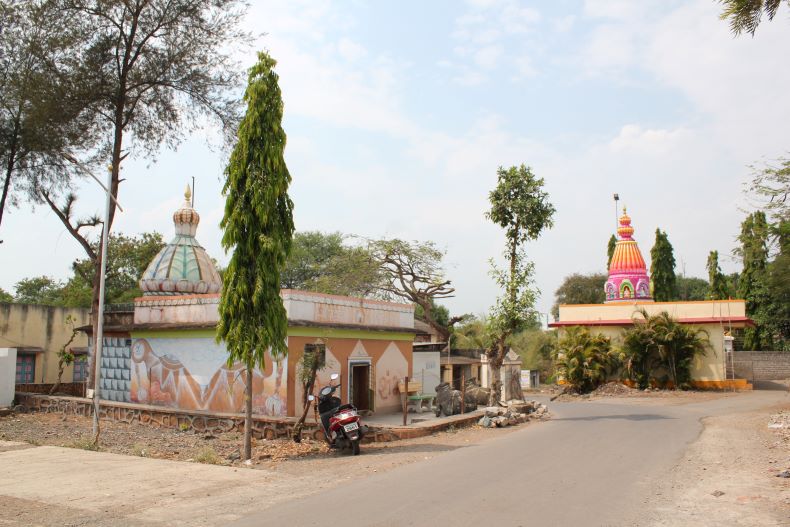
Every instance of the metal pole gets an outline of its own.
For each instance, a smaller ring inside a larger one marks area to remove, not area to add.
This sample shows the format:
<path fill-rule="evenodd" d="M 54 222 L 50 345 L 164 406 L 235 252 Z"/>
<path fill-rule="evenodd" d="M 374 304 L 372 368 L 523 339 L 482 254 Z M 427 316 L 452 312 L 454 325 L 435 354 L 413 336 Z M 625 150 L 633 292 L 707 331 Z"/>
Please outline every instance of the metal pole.
<path fill-rule="evenodd" d="M 461 390 L 461 414 L 465 413 L 466 409 L 465 390 L 465 370 L 462 370 L 461 385 L 462 383 Z"/>
<path fill-rule="evenodd" d="M 403 426 L 407 425 L 408 400 L 409 386 L 409 378 L 407 375 L 404 380 L 404 389 L 402 409 L 403 409 Z"/>
<path fill-rule="evenodd" d="M 104 220 L 103 225 L 100 270 L 99 299 L 96 344 L 94 356 L 94 380 L 93 403 L 94 407 L 93 418 L 93 433 L 94 441 L 98 442 L 101 372 L 101 358 L 103 343 L 103 319 L 105 303 L 105 282 L 108 242 L 109 219 L 112 195 L 111 193 L 112 177 L 112 167 L 109 168 L 108 175 L 108 181 L 106 191 L 106 203 Z"/>
<path fill-rule="evenodd" d="M 617 232 L 617 229 L 619 225 L 619 211 L 618 207 L 619 199 L 619 194 L 615 193 L 613 197 L 615 204 L 615 232 Z"/>

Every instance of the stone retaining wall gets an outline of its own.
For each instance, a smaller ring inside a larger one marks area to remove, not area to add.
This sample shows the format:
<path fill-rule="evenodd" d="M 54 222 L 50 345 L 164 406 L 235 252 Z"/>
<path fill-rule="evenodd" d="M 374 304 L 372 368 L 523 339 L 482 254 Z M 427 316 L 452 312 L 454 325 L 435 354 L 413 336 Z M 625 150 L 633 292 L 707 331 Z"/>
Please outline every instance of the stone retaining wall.
<path fill-rule="evenodd" d="M 16 384 L 14 388 L 16 392 L 44 394 L 48 394 L 51 389 L 54 385 L 53 383 L 26 383 L 24 384 Z M 85 392 L 85 382 L 74 382 L 72 383 L 61 383 L 58 389 L 58 393 L 78 397 L 83 397 Z"/>
<path fill-rule="evenodd" d="M 186 413 L 182 411 L 159 407 L 129 403 L 102 401 L 100 408 L 100 419 L 147 425 L 159 428 L 175 428 L 187 431 L 219 433 L 233 431 L 244 431 L 244 416 L 240 414 L 211 414 L 199 412 Z M 438 422 L 424 425 L 403 427 L 388 427 L 370 426 L 370 432 L 365 438 L 365 442 L 386 442 L 427 436 L 452 427 L 462 427 L 474 424 L 483 413 L 477 412 L 449 417 Z M 93 416 L 93 405 L 92 400 L 80 397 L 52 396 L 37 394 L 16 392 L 17 402 L 31 412 L 54 413 L 87 416 Z M 297 418 L 276 418 L 260 416 L 253 416 L 253 436 L 258 439 L 290 438 Z M 306 421 L 302 433 L 320 440 L 324 435 L 315 422 Z"/>
<path fill-rule="evenodd" d="M 790 352 L 750 351 L 738 351 L 734 353 L 734 361 L 735 377 L 742 378 L 752 381 L 760 381 L 781 380 L 790 379 Z"/>

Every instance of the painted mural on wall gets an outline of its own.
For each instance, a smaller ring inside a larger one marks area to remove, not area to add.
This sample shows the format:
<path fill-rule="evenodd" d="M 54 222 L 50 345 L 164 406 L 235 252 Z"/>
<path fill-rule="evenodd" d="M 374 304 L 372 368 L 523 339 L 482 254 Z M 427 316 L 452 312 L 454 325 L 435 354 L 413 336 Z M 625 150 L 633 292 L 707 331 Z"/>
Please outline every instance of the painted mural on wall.
<path fill-rule="evenodd" d="M 394 342 L 390 342 L 385 351 L 376 363 L 375 367 L 376 383 L 376 401 L 377 407 L 392 406 L 400 405 L 400 395 L 398 387 L 398 383 L 403 380 L 408 373 L 408 362 Z"/>
<path fill-rule="evenodd" d="M 226 361 L 227 353 L 223 345 L 210 338 L 141 338 L 132 342 L 130 402 L 190 410 L 236 413 L 243 411 L 246 371 L 241 363 L 228 368 Z M 276 362 L 267 353 L 264 370 L 255 369 L 253 373 L 253 413 L 275 416 L 286 416 L 287 360 Z"/>

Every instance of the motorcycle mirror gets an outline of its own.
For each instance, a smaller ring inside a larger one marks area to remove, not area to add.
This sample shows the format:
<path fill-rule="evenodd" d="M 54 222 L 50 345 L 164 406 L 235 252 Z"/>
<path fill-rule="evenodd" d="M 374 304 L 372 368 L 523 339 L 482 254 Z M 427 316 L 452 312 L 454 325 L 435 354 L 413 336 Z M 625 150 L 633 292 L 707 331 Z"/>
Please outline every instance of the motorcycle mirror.
<path fill-rule="evenodd" d="M 308 394 L 308 400 L 310 401 L 314 401 L 315 398 L 314 395 L 310 394 L 309 396 Z"/>
<path fill-rule="evenodd" d="M 333 381 L 337 380 L 339 378 L 339 374 L 335 373 L 334 373 L 330 375 L 330 379 Z"/>

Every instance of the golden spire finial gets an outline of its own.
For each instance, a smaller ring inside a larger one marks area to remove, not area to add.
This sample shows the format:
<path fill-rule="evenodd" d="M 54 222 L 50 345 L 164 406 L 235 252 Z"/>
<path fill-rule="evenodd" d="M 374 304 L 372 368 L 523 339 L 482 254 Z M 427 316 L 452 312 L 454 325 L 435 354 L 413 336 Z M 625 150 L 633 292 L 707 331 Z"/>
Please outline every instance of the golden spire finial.
<path fill-rule="evenodd" d="M 185 200 L 187 203 L 191 203 L 191 199 L 192 193 L 189 184 L 187 184 L 186 187 L 184 195 L 185 199 Z"/>

